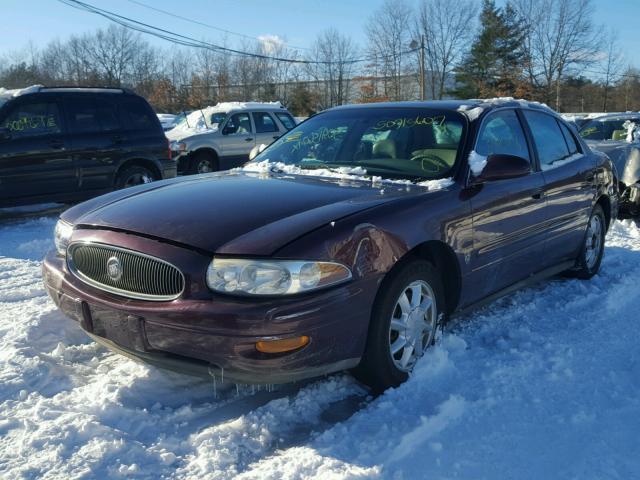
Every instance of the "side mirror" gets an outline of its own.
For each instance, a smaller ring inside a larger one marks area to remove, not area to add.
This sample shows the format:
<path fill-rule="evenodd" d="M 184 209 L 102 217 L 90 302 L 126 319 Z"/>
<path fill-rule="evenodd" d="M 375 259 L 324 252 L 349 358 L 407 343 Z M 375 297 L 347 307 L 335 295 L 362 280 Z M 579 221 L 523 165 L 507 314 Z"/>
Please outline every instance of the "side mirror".
<path fill-rule="evenodd" d="M 261 144 L 253 147 L 249 154 L 249 161 L 251 161 L 268 146 L 265 144 Z"/>
<path fill-rule="evenodd" d="M 496 154 L 488 156 L 486 165 L 480 174 L 474 178 L 480 183 L 484 182 L 516 178 L 528 175 L 531 171 L 531 164 L 525 159 L 518 156 L 503 154 Z"/>
<path fill-rule="evenodd" d="M 6 141 L 11 139 L 11 132 L 8 128 L 2 127 L 0 127 L 0 141 Z"/>

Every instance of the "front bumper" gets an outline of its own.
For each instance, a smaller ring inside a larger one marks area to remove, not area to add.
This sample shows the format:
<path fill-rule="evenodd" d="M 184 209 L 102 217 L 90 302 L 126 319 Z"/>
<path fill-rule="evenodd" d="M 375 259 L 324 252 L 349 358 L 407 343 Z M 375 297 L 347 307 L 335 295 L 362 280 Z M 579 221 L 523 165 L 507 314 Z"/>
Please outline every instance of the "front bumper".
<path fill-rule="evenodd" d="M 170 160 L 161 160 L 160 162 L 162 179 L 166 179 L 175 178 L 177 175 L 177 163 L 173 158 Z"/>
<path fill-rule="evenodd" d="M 365 344 L 374 288 L 364 282 L 347 284 L 327 291 L 291 299 L 267 300 L 241 299 L 219 296 L 208 299 L 180 299 L 169 302 L 151 302 L 127 299 L 98 290 L 84 283 L 68 272 L 65 261 L 51 251 L 43 262 L 43 278 L 47 291 L 58 307 L 69 317 L 76 320 L 95 341 L 129 357 L 162 367 L 193 375 L 213 375 L 219 379 L 240 383 L 277 384 L 310 378 L 354 367 L 359 363 Z M 299 350 L 282 354 L 264 354 L 255 349 L 256 341 L 292 337 L 306 334 L 312 341 Z"/>

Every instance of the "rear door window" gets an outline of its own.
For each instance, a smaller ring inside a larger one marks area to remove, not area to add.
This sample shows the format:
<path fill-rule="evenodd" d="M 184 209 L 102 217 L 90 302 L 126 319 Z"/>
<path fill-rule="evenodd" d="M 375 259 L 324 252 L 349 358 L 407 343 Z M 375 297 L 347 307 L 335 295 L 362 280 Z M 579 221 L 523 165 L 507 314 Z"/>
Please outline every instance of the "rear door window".
<path fill-rule="evenodd" d="M 580 149 L 576 139 L 570 130 L 567 126 L 560 122 L 559 121 L 560 126 L 569 150 L 569 154 L 574 155 L 572 154 L 580 153 Z"/>
<path fill-rule="evenodd" d="M 120 125 L 115 104 L 99 98 L 74 98 L 68 100 L 66 104 L 67 106 L 70 129 L 72 133 L 95 133 L 115 131 L 120 129 Z"/>
<path fill-rule="evenodd" d="M 254 112 L 252 113 L 255 125 L 256 133 L 262 133 L 277 132 L 278 129 L 273 118 L 266 112 Z"/>
<path fill-rule="evenodd" d="M 284 127 L 288 130 L 290 130 L 294 128 L 296 124 L 295 125 L 295 120 L 288 114 L 284 112 L 277 112 L 276 115 Z"/>
<path fill-rule="evenodd" d="M 514 155 L 530 161 L 530 157 L 526 139 L 521 125 L 515 110 L 503 110 L 490 115 L 484 122 L 480 131 L 476 145 L 475 150 L 478 154 L 485 156 L 496 154 Z"/>
<path fill-rule="evenodd" d="M 552 167 L 554 162 L 565 159 L 571 155 L 559 125 L 555 118 L 547 114 L 528 110 L 524 110 L 524 115 L 529 125 L 537 150 L 541 168 L 544 170 Z"/>
<path fill-rule="evenodd" d="M 57 134 L 62 132 L 60 111 L 56 102 L 37 102 L 29 103 L 25 102 L 15 106 L 8 114 L 0 125 L 10 131 L 12 138 L 21 138 L 43 136 Z"/>
<path fill-rule="evenodd" d="M 121 109 L 123 113 L 123 119 L 125 122 L 125 128 L 133 130 L 153 130 L 157 128 L 160 128 L 159 121 L 151 109 L 142 99 L 135 97 L 125 97 L 121 99 Z"/>

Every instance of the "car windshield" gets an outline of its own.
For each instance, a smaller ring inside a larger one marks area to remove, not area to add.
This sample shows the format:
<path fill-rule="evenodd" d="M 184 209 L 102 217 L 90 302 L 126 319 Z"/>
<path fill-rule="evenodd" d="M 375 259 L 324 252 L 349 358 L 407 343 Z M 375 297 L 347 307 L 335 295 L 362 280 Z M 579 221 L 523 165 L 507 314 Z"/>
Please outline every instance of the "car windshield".
<path fill-rule="evenodd" d="M 227 115 L 227 113 L 223 111 L 207 114 L 205 110 L 196 110 L 191 112 L 180 114 L 177 118 L 175 125 L 178 128 L 194 128 L 202 124 L 203 117 L 207 128 L 216 128 L 223 122 Z"/>
<path fill-rule="evenodd" d="M 458 112 L 431 109 L 409 108 L 363 108 L 331 111 L 311 118 L 282 137 L 260 154 L 254 161 L 280 162 L 306 169 L 349 167 L 362 167 L 369 174 L 388 178 L 433 179 L 449 176 L 458 156 L 465 127 L 465 119 Z"/>
<path fill-rule="evenodd" d="M 640 118 L 616 118 L 612 119 L 594 119 L 584 124 L 580 129 L 580 136 L 586 140 L 624 140 L 627 135 L 627 129 L 624 124 L 629 121 L 636 123 L 640 123 Z"/>

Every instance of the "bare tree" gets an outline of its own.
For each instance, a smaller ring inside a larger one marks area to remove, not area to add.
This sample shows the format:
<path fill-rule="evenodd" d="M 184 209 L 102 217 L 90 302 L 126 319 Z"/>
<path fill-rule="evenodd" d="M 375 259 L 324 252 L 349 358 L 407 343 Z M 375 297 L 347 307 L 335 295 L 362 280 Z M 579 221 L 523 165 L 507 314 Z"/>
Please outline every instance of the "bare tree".
<path fill-rule="evenodd" d="M 383 77 L 384 96 L 396 100 L 405 99 L 407 93 L 404 87 L 403 77 L 407 74 L 410 61 L 407 57 L 407 52 L 411 38 L 411 29 L 413 10 L 406 0 L 385 0 L 381 7 L 369 18 L 366 27 L 368 42 L 368 51 L 374 63 L 376 71 L 381 73 Z"/>
<path fill-rule="evenodd" d="M 453 2 L 446 0 L 422 0 L 419 6 L 419 13 L 416 25 L 416 36 L 423 35 L 425 43 L 425 64 L 426 74 L 430 88 L 431 97 L 435 99 L 442 99 L 447 79 L 468 48 L 468 43 L 473 34 L 473 27 L 477 11 L 477 3 L 472 0 L 460 0 Z"/>
<path fill-rule="evenodd" d="M 110 25 L 106 30 L 100 30 L 93 36 L 86 37 L 86 47 L 90 56 L 94 63 L 98 68 L 108 86 L 120 86 L 132 67 L 135 56 L 140 46 L 140 35 L 123 26 Z"/>
<path fill-rule="evenodd" d="M 555 108 L 561 110 L 561 100 L 560 89 L 563 76 L 578 68 L 593 62 L 600 48 L 598 38 L 601 30 L 595 26 L 592 20 L 593 9 L 591 0 L 515 0 L 514 5 L 522 18 L 526 23 L 526 31 L 525 44 L 530 82 L 536 87 L 542 88 L 546 92 L 545 99 L 549 103 L 553 98 L 555 89 Z"/>
<path fill-rule="evenodd" d="M 605 42 L 605 56 L 602 62 L 603 72 L 604 77 L 602 81 L 603 85 L 603 98 L 602 111 L 606 112 L 608 107 L 609 93 L 610 88 L 614 80 L 620 73 L 624 65 L 624 60 L 619 47 L 617 34 L 614 29 L 610 29 Z"/>
<path fill-rule="evenodd" d="M 357 50 L 352 40 L 335 29 L 331 28 L 319 34 L 312 48 L 311 53 L 308 59 L 319 63 L 309 65 L 307 70 L 315 82 L 320 98 L 321 103 L 320 108 L 326 108 L 347 103 L 349 96 L 351 79 L 354 67 L 353 61 L 357 54 Z"/>

